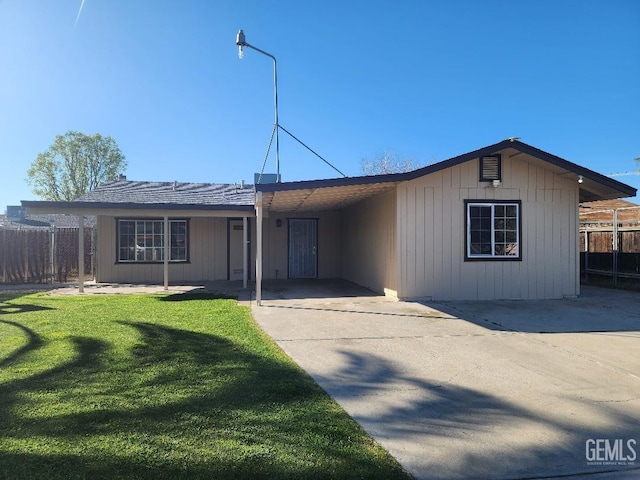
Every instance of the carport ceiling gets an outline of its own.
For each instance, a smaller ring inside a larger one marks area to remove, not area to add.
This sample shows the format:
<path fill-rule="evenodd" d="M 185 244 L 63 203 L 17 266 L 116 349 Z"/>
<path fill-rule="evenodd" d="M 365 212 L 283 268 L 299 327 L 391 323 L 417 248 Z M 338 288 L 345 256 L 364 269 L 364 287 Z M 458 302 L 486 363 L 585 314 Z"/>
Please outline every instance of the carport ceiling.
<path fill-rule="evenodd" d="M 365 184 L 296 189 L 271 192 L 263 192 L 263 206 L 266 211 L 281 212 L 306 212 L 336 210 L 351 206 L 395 187 L 398 182 L 386 182 Z"/>

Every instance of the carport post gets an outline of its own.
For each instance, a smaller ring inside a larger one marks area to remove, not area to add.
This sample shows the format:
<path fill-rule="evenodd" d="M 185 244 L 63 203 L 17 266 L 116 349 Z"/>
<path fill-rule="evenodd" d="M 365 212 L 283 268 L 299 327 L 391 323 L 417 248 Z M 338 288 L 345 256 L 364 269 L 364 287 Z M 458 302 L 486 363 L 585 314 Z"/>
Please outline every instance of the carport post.
<path fill-rule="evenodd" d="M 245 215 L 243 218 L 243 288 L 245 289 L 247 288 L 248 280 L 248 241 L 247 222 L 247 218 Z"/>
<path fill-rule="evenodd" d="M 261 293 L 262 271 L 262 232 L 263 210 L 263 196 L 261 190 L 256 193 L 256 199 L 255 203 L 257 222 L 257 228 L 256 236 L 257 234 L 256 257 L 256 303 L 259 307 L 261 304 Z"/>
<path fill-rule="evenodd" d="M 163 241 L 164 245 L 163 273 L 164 284 L 164 291 L 168 290 L 169 280 L 169 259 L 171 252 L 170 244 L 169 225 L 169 220 L 167 214 L 164 217 L 164 237 Z"/>
<path fill-rule="evenodd" d="M 612 243 L 613 241 L 612 250 L 612 265 L 613 283 L 614 287 L 617 286 L 618 274 L 618 260 L 619 242 L 618 219 L 618 209 L 615 209 L 613 213 L 613 220 Z"/>
<path fill-rule="evenodd" d="M 79 227 L 78 236 L 79 243 L 78 248 L 78 289 L 79 293 L 84 293 L 84 219 L 83 215 L 79 215 L 78 218 L 78 229 Z"/>

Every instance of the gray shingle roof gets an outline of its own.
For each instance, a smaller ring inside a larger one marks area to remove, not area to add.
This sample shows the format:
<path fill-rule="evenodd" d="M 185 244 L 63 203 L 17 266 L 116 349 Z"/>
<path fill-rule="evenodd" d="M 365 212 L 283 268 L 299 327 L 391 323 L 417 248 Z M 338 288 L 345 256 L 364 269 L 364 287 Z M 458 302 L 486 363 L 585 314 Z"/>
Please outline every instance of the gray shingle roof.
<path fill-rule="evenodd" d="M 121 180 L 101 185 L 92 191 L 79 198 L 74 202 L 121 204 L 203 205 L 254 206 L 254 190 L 253 185 L 238 185 L 203 183 L 163 182 L 150 182 Z"/>

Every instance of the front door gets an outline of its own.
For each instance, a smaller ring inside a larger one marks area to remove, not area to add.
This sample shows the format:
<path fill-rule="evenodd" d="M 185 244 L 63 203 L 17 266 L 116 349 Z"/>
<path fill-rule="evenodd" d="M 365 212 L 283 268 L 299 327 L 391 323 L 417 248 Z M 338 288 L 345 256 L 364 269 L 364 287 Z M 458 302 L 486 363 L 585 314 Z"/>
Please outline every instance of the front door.
<path fill-rule="evenodd" d="M 317 278 L 317 219 L 301 219 L 295 218 L 288 221 L 289 237 L 288 244 L 289 256 L 288 260 L 289 278 Z"/>
<path fill-rule="evenodd" d="M 242 219 L 232 219 L 228 221 L 228 280 L 243 280 L 243 223 Z"/>

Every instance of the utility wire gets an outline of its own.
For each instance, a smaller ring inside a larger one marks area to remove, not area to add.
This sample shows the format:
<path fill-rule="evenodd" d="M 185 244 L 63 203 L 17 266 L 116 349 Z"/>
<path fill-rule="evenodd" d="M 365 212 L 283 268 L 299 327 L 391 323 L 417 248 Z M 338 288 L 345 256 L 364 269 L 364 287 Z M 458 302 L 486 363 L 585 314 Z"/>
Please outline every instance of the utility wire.
<path fill-rule="evenodd" d="M 258 179 L 257 184 L 261 184 L 261 179 L 263 174 L 270 151 L 275 132 L 276 132 L 277 125 L 275 123 L 274 125 L 268 145 L 260 173 Z"/>
<path fill-rule="evenodd" d="M 315 155 L 332 168 L 339 173 L 344 177 L 348 177 L 344 173 L 337 168 L 308 146 L 294 135 L 281 125 L 279 123 L 277 126 L 290 136 L 299 143 L 306 148 Z"/>

